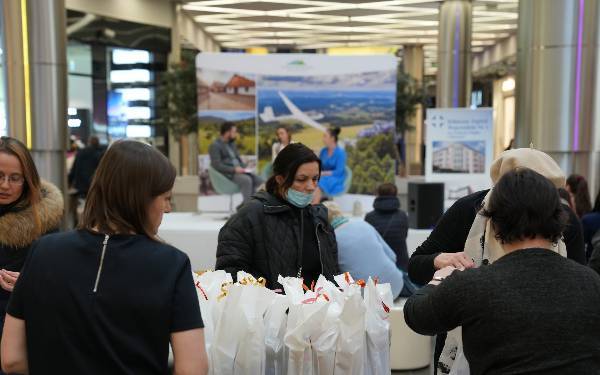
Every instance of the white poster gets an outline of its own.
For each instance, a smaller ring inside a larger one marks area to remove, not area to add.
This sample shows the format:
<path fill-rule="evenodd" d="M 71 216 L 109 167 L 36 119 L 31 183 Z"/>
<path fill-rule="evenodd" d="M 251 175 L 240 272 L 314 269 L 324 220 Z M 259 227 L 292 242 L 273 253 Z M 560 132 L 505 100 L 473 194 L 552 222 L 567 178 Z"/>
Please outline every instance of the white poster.
<path fill-rule="evenodd" d="M 493 110 L 489 108 L 470 109 L 460 108 L 427 109 L 426 130 L 426 158 L 425 177 L 427 182 L 444 182 L 446 205 L 448 206 L 458 199 L 471 193 L 491 187 L 489 172 L 493 157 Z"/>
<path fill-rule="evenodd" d="M 208 178 L 207 166 L 210 161 L 207 156 L 209 146 L 219 135 L 219 127 L 225 121 L 234 122 L 240 134 L 236 142 L 239 152 L 255 164 L 257 172 L 267 178 L 273 158 L 273 146 L 277 141 L 276 130 L 283 125 L 294 142 L 301 142 L 319 154 L 323 147 L 323 134 L 327 128 L 336 127 L 340 129 L 339 144 L 347 153 L 346 166 L 351 173 L 347 173 L 347 193 L 367 195 L 373 194 L 380 182 L 394 182 L 396 160 L 395 143 L 395 109 L 397 76 L 397 58 L 391 55 L 359 56 L 331 56 L 319 54 L 287 54 L 255 55 L 235 53 L 199 53 L 196 60 L 198 91 L 199 139 L 201 160 L 199 173 L 203 181 L 201 192 L 204 196 L 215 194 Z"/>

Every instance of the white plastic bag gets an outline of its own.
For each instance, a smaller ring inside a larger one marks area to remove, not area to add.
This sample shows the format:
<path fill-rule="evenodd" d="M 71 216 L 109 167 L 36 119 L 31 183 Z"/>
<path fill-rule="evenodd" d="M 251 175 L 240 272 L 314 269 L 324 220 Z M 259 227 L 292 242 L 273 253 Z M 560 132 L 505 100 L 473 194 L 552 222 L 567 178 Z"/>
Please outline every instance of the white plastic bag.
<path fill-rule="evenodd" d="M 284 342 L 284 338 L 287 325 L 287 316 L 286 311 L 289 305 L 288 300 L 285 296 L 274 293 L 264 315 L 265 335 L 266 358 L 265 375 L 285 375 L 287 370 L 287 360 Z"/>
<path fill-rule="evenodd" d="M 453 336 L 457 346 L 456 351 L 456 355 L 450 371 L 448 375 L 470 375 L 470 370 L 468 362 L 464 354 L 463 348 L 462 337 L 462 329 L 463 328 L 459 327 L 448 334 Z"/>
<path fill-rule="evenodd" d="M 283 341 L 288 349 L 288 358 L 287 375 L 313 375 L 313 361 L 310 337 L 315 335 L 315 331 L 319 329 L 317 324 L 326 312 L 328 305 L 324 303 L 313 303 L 309 304 L 295 304 L 290 306 L 287 330 Z"/>
<path fill-rule="evenodd" d="M 204 331 L 206 352 L 210 354 L 210 350 L 213 340 L 214 334 L 214 330 L 221 315 L 221 311 L 224 303 L 219 297 L 222 292 L 223 285 L 232 283 L 231 275 L 222 270 L 216 271 L 208 271 L 199 275 L 195 273 L 193 275 L 200 306 L 201 314 L 205 326 Z M 210 364 L 210 355 L 209 362 Z"/>
<path fill-rule="evenodd" d="M 389 308 L 393 302 L 392 298 L 391 289 L 389 284 L 382 284 L 376 285 L 370 277 L 363 294 L 366 307 L 366 352 L 365 375 L 391 374 L 390 361 L 390 335 Z"/>
<path fill-rule="evenodd" d="M 354 375 L 358 375 L 362 374 L 364 370 L 365 348 L 365 307 L 361 296 L 359 286 L 358 294 L 351 284 L 348 289 L 344 290 L 344 294 L 347 295 L 345 303 L 339 318 L 340 324 L 340 333 L 338 341 L 335 362 L 335 374 Z"/>
<path fill-rule="evenodd" d="M 234 364 L 234 374 L 238 375 L 251 374 L 265 374 L 266 363 L 265 330 L 263 317 L 269 301 L 272 297 L 273 292 L 260 285 L 251 284 L 249 285 L 235 285 L 236 288 L 242 288 L 242 293 L 238 309 L 242 311 L 241 318 L 243 321 L 242 332 L 238 332 L 242 338 L 238 344 Z"/>

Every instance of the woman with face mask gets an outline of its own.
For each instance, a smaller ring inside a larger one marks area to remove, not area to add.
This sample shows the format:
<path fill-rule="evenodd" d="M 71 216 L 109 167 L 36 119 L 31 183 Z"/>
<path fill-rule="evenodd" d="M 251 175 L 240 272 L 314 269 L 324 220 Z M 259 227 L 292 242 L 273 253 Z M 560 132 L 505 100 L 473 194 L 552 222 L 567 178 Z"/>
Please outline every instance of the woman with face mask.
<path fill-rule="evenodd" d="M 302 277 L 307 287 L 322 274 L 331 281 L 338 272 L 337 246 L 333 229 L 328 222 L 327 209 L 321 205 L 310 205 L 319 180 L 321 169 L 320 161 L 311 149 L 299 143 L 289 145 L 279 153 L 273 164 L 273 174 L 266 184 L 266 190 L 258 193 L 233 216 L 229 220 L 220 231 L 217 252 L 216 269 L 222 269 L 230 273 L 234 278 L 239 270 L 245 271 L 257 278 L 265 277 L 268 287 L 275 289 L 281 287 L 277 281 L 278 275 L 298 277 Z"/>

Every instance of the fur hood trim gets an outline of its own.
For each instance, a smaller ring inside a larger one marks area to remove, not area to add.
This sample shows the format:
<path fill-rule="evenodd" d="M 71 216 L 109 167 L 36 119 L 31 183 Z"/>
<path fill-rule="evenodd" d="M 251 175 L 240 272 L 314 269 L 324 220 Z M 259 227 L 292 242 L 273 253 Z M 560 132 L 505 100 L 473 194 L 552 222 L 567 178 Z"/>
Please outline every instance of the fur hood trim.
<path fill-rule="evenodd" d="M 20 248 L 30 246 L 39 237 L 35 232 L 35 225 L 33 211 L 32 207 L 30 206 L 21 210 L 7 213 L 0 217 L 0 245 L 16 248 Z M 41 200 L 38 206 L 41 226 L 41 233 L 44 234 L 48 232 L 59 228 L 64 212 L 64 205 L 63 196 L 60 190 L 54 185 L 42 179 L 41 184 Z"/>

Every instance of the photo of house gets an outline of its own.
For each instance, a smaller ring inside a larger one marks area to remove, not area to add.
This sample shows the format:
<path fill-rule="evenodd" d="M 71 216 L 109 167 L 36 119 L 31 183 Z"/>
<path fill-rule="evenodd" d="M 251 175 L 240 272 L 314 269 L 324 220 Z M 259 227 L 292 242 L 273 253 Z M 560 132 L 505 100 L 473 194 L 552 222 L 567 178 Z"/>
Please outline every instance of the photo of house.
<path fill-rule="evenodd" d="M 256 84 L 255 77 L 250 74 L 241 74 L 216 70 L 198 69 L 197 75 L 198 89 L 198 110 L 242 111 L 255 111 L 255 106 Z"/>
<path fill-rule="evenodd" d="M 249 79 L 241 75 L 235 74 L 227 83 L 224 87 L 227 94 L 240 95 L 248 95 L 255 96 L 255 81 Z"/>
<path fill-rule="evenodd" d="M 485 173 L 485 141 L 463 141 L 461 142 L 433 142 L 433 173 Z"/>

